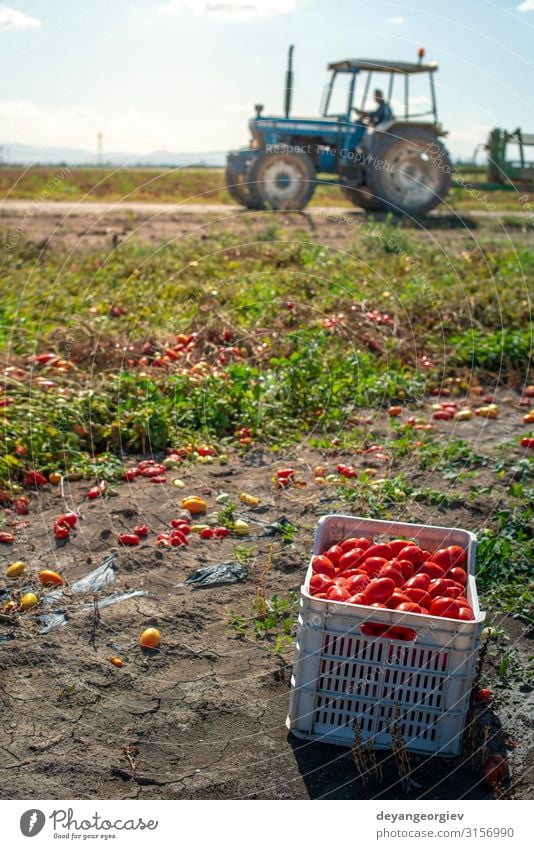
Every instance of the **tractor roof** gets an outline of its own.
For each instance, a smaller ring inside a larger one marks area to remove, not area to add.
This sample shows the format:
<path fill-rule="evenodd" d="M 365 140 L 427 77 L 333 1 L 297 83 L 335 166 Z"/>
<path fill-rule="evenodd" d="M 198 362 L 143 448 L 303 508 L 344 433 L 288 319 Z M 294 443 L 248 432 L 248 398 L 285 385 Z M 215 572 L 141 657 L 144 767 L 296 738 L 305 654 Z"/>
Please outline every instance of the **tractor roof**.
<path fill-rule="evenodd" d="M 414 63 L 399 61 L 392 61 L 373 59 L 348 59 L 335 62 L 328 64 L 328 70 L 333 70 L 339 72 L 370 71 L 404 74 L 412 74 L 424 72 L 436 71 L 438 67 L 437 62 L 423 63 Z"/>

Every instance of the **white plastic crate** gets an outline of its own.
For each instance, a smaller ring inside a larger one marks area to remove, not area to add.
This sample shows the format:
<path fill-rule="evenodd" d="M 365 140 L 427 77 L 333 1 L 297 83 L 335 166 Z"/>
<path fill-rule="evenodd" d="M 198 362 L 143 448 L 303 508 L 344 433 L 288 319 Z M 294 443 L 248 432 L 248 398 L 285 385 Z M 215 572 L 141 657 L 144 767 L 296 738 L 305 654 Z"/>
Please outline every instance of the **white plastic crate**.
<path fill-rule="evenodd" d="M 433 616 L 360 606 L 314 598 L 308 591 L 312 571 L 310 562 L 302 592 L 287 726 L 296 736 L 349 747 L 355 738 L 354 721 L 359 724 L 362 741 L 376 748 L 391 748 L 391 736 L 387 728 L 398 719 L 406 747 L 413 752 L 454 756 L 459 750 L 469 702 L 484 614 L 480 612 L 474 577 L 476 537 L 466 530 L 367 519 L 342 515 L 327 515 L 319 520 L 313 553 L 318 555 L 334 544 L 349 537 L 367 536 L 382 541 L 398 537 L 413 539 L 429 551 L 455 544 L 467 550 L 467 598 L 473 610 L 475 620 L 462 622 Z M 417 632 L 413 641 L 364 636 L 359 627 L 365 622 L 404 626 Z"/>

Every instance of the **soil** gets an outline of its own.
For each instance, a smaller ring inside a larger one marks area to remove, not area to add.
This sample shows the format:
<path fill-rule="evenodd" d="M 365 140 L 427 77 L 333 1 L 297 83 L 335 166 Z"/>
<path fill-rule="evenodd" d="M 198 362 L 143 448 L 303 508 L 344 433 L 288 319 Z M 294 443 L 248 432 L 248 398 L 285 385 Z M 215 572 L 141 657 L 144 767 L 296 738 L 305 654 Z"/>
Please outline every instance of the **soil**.
<path fill-rule="evenodd" d="M 31 240 L 41 247 L 53 246 L 75 252 L 80 250 L 113 249 L 123 241 L 147 244 L 173 243 L 188 238 L 204 239 L 225 233 L 249 240 L 266 237 L 266 233 L 275 226 L 282 232 L 278 239 L 305 232 L 311 240 L 335 248 L 343 248 L 353 244 L 360 234 L 371 232 L 384 215 L 376 212 L 370 219 L 361 211 L 348 208 L 311 208 L 302 213 L 258 213 L 226 205 L 185 206 L 158 204 L 39 203 L 28 201 L 6 201 L 0 205 L 0 230 L 3 234 L 2 241 L 7 244 L 15 244 L 22 238 Z M 403 219 L 403 227 L 411 236 L 460 249 L 472 247 L 497 239 L 512 239 L 514 243 L 531 242 L 532 235 L 522 218 L 469 212 L 441 213 L 428 216 L 419 223 Z"/>
<path fill-rule="evenodd" d="M 18 590 L 35 585 L 36 572 L 43 568 L 57 569 L 70 585 L 113 553 L 117 561 L 116 581 L 94 597 L 135 589 L 148 593 L 99 610 L 83 610 L 67 586 L 63 606 L 69 622 L 46 634 L 39 633 L 38 611 L 21 616 L 17 625 L 0 624 L 1 701 L 3 718 L 0 767 L 2 798 L 300 798 L 422 798 L 429 799 L 492 798 L 495 794 L 480 781 L 481 754 L 449 760 L 411 756 L 411 788 L 403 790 L 392 754 L 382 753 L 383 781 L 362 784 L 347 749 L 300 740 L 287 733 L 286 725 L 293 649 L 276 652 L 274 639 L 256 639 L 250 629 L 243 639 L 228 627 L 230 613 L 251 617 L 251 603 L 263 581 L 267 598 L 300 590 L 318 515 L 347 510 L 332 491 L 313 484 L 312 467 L 324 463 L 331 472 L 342 457 L 363 468 L 365 455 L 324 456 L 303 446 L 299 452 L 278 457 L 256 448 L 243 456 L 231 455 L 229 466 L 185 463 L 178 472 L 167 473 L 168 484 L 152 485 L 145 479 L 113 485 L 117 495 L 88 502 L 86 481 L 68 483 L 65 504 L 81 513 L 76 531 L 66 543 L 57 543 L 52 534 L 53 519 L 66 509 L 59 487 L 46 486 L 31 498 L 28 526 L 17 526 L 15 546 L 0 550 L 1 572 L 15 559 L 24 559 L 30 568 L 17 581 Z M 196 568 L 233 559 L 235 539 L 205 541 L 195 537 L 187 548 L 155 548 L 155 538 L 179 512 L 184 492 L 204 495 L 210 514 L 220 509 L 214 498 L 223 490 L 236 500 L 243 490 L 263 499 L 257 510 L 240 505 L 240 512 L 251 520 L 251 536 L 236 541 L 250 550 L 246 581 L 200 590 L 182 584 Z M 511 777 L 499 792 L 509 798 L 531 798 L 532 729 L 528 719 L 533 690 L 520 673 L 496 692 L 495 702 L 478 706 L 469 722 L 477 748 L 506 755 Z M 457 483 L 458 502 L 441 511 L 418 504 L 409 518 L 437 524 L 479 529 L 496 503 L 471 505 Z M 491 621 L 504 629 L 521 665 L 533 652 L 524 624 L 510 617 L 493 616 Z M 283 494 L 277 507 L 271 481 L 273 470 L 290 462 L 309 485 Z M 509 410 L 497 422 L 470 421 L 471 439 L 510 437 L 517 414 Z M 150 536 L 137 548 L 119 548 L 116 535 L 142 522 L 149 524 Z M 265 524 L 284 514 L 299 529 L 293 542 L 266 535 Z M 143 652 L 137 643 L 142 629 L 158 626 L 163 638 L 159 651 Z M 483 665 L 481 681 L 494 687 L 498 658 L 494 656 Z M 175 488 L 170 482 L 177 473 L 186 484 L 185 490 Z M 108 659 L 119 655 L 125 666 L 116 669 Z M 450 423 L 438 423 L 445 436 L 451 429 Z M 487 725 L 488 744 L 480 743 Z"/>

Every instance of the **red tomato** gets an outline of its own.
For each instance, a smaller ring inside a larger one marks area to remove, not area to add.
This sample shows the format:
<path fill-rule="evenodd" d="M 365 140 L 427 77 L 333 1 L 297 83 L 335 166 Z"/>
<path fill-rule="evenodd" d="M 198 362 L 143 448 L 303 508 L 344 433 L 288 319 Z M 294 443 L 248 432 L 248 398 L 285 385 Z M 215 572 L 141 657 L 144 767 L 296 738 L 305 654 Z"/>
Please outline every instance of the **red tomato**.
<path fill-rule="evenodd" d="M 456 545 L 452 545 L 435 552 L 430 559 L 439 565 L 447 571 L 451 568 L 457 566 L 462 566 L 466 561 L 467 555 L 464 549 Z"/>
<path fill-rule="evenodd" d="M 343 602 L 347 601 L 351 597 L 348 591 L 340 586 L 334 585 L 327 592 L 327 599 L 334 601 Z"/>
<path fill-rule="evenodd" d="M 521 446 L 526 448 L 530 448 L 530 449 L 534 448 L 534 438 L 530 437 L 524 437 L 521 441 Z"/>
<path fill-rule="evenodd" d="M 344 552 L 340 545 L 334 545 L 329 548 L 325 553 L 328 558 L 333 564 L 336 568 L 339 564 L 339 561 Z"/>
<path fill-rule="evenodd" d="M 318 592 L 323 592 L 327 589 L 334 585 L 330 577 L 326 575 L 315 574 L 311 576 L 310 585 L 310 590 L 311 594 Z"/>
<path fill-rule="evenodd" d="M 402 592 L 396 589 L 391 596 L 387 603 L 387 607 L 391 609 L 395 609 L 397 605 L 402 603 L 409 602 L 412 600 L 409 596 Z"/>
<path fill-rule="evenodd" d="M 384 577 L 388 577 L 392 579 L 396 587 L 399 588 L 403 586 L 405 580 L 401 572 L 397 569 L 392 566 L 393 565 L 385 564 L 379 571 L 378 575 L 380 578 Z"/>
<path fill-rule="evenodd" d="M 384 603 L 380 602 L 371 602 L 369 606 L 374 608 L 387 609 L 386 605 Z"/>
<path fill-rule="evenodd" d="M 28 506 L 28 500 L 25 496 L 21 496 L 13 501 L 13 508 L 18 515 L 27 515 L 29 511 Z"/>
<path fill-rule="evenodd" d="M 506 774 L 506 762 L 502 755 L 494 754 L 487 757 L 482 767 L 483 781 L 490 787 L 494 787 L 502 782 Z"/>
<path fill-rule="evenodd" d="M 136 469 L 126 469 L 123 475 L 123 479 L 128 482 L 132 482 L 135 478 L 137 476 L 137 472 Z"/>
<path fill-rule="evenodd" d="M 395 559 L 390 561 L 390 565 L 394 566 L 395 568 L 400 570 L 405 580 L 407 580 L 414 575 L 415 567 L 410 561 L 404 560 Z"/>
<path fill-rule="evenodd" d="M 431 561 L 427 561 L 421 565 L 418 570 L 418 573 L 423 573 L 429 575 L 431 579 L 441 578 L 445 576 L 445 571 L 442 567 L 435 563 Z"/>
<path fill-rule="evenodd" d="M 393 553 L 390 546 L 387 544 L 376 544 L 369 547 L 366 552 L 367 557 L 382 557 L 389 561 L 393 557 Z"/>
<path fill-rule="evenodd" d="M 459 567 L 454 567 L 447 572 L 447 577 L 453 580 L 465 588 L 467 581 L 467 573 L 463 568 Z"/>
<path fill-rule="evenodd" d="M 368 578 L 368 574 L 361 569 L 362 568 L 356 567 L 351 568 L 343 570 L 343 572 L 337 572 L 338 576 L 341 576 L 346 579 L 353 577 L 355 575 L 364 575 Z"/>
<path fill-rule="evenodd" d="M 199 536 L 202 539 L 209 539 L 213 538 L 214 533 L 213 529 L 209 528 L 205 528 L 200 531 Z M 179 535 L 179 531 L 175 531 L 176 536 L 178 533 Z"/>
<path fill-rule="evenodd" d="M 416 545 L 416 543 L 408 540 L 392 540 L 388 544 L 392 552 L 393 556 L 397 557 L 400 552 L 407 546 Z"/>
<path fill-rule="evenodd" d="M 491 700 L 493 695 L 491 690 L 487 688 L 481 688 L 474 693 L 474 697 L 475 701 L 482 702 L 486 702 Z"/>
<path fill-rule="evenodd" d="M 188 541 L 186 536 L 178 529 L 174 529 L 171 533 L 169 540 L 171 545 L 175 546 L 182 545 L 188 545 Z"/>
<path fill-rule="evenodd" d="M 368 600 L 364 593 L 357 593 L 350 597 L 349 602 L 353 604 L 363 605 L 364 606 L 368 606 Z"/>
<path fill-rule="evenodd" d="M 214 536 L 219 539 L 223 539 L 231 535 L 231 531 L 225 527 L 221 526 L 214 528 Z M 183 533 L 190 533 L 190 528 L 191 527 L 187 526 L 187 531 L 186 528 L 181 529 Z"/>
<path fill-rule="evenodd" d="M 414 602 L 403 602 L 394 609 L 399 610 L 397 611 L 403 612 L 416 613 L 421 614 L 425 612 L 422 607 L 418 604 Z"/>
<path fill-rule="evenodd" d="M 430 576 L 424 573 L 420 573 L 406 580 L 404 589 L 421 589 L 426 591 L 428 589 L 430 582 Z"/>
<path fill-rule="evenodd" d="M 32 487 L 43 486 L 48 483 L 47 479 L 40 472 L 33 470 L 24 473 L 24 485 L 28 487 Z"/>
<path fill-rule="evenodd" d="M 70 527 L 67 523 L 56 520 L 54 523 L 54 532 L 56 539 L 60 539 L 59 540 L 68 538 L 70 533 Z"/>
<path fill-rule="evenodd" d="M 0 543 L 9 544 L 13 544 L 14 540 L 14 536 L 11 533 L 3 531 L 0 531 Z"/>
<path fill-rule="evenodd" d="M 322 592 L 320 593 L 315 593 L 313 594 L 315 598 L 326 599 L 328 598 L 326 593 Z"/>
<path fill-rule="evenodd" d="M 422 608 L 429 609 L 432 602 L 432 599 L 428 592 L 422 589 L 413 587 L 409 588 L 404 588 L 403 593 L 408 596 L 408 600 L 419 604 Z"/>
<path fill-rule="evenodd" d="M 323 555 L 317 555 L 312 557 L 311 563 L 313 572 L 317 574 L 322 574 L 334 577 L 335 573 L 335 568 L 333 563 L 329 559 L 329 558 Z"/>
<path fill-rule="evenodd" d="M 407 560 L 415 566 L 421 566 L 425 561 L 430 559 L 430 556 L 427 556 L 428 553 L 422 551 L 418 545 L 407 545 L 397 555 L 398 560 Z"/>
<path fill-rule="evenodd" d="M 474 620 L 474 614 L 470 606 L 466 604 L 467 605 L 461 605 L 459 609 L 458 618 L 464 621 L 470 621 Z"/>
<path fill-rule="evenodd" d="M 140 541 L 139 537 L 135 534 L 129 533 L 122 533 L 118 535 L 118 541 L 120 545 L 129 546 L 138 545 Z"/>
<path fill-rule="evenodd" d="M 144 525 L 139 525 L 134 527 L 133 529 L 133 533 L 140 537 L 144 537 L 148 535 L 148 528 L 146 524 L 142 524 Z"/>
<path fill-rule="evenodd" d="M 459 619 L 460 606 L 456 600 L 443 596 L 439 596 L 434 598 L 430 607 L 430 614 L 437 616 L 454 619 Z"/>
<path fill-rule="evenodd" d="M 380 578 L 371 581 L 366 588 L 365 593 L 370 603 L 377 602 L 386 602 L 391 596 L 395 589 L 395 584 L 391 578 Z"/>
<path fill-rule="evenodd" d="M 384 632 L 387 627 L 378 623 L 373 623 L 364 622 L 360 626 L 361 633 L 366 636 L 377 636 Z"/>
<path fill-rule="evenodd" d="M 365 558 L 365 552 L 361 549 L 354 549 L 343 553 L 339 560 L 338 569 L 341 573 L 342 572 L 350 568 L 354 568 L 360 564 Z"/>
<path fill-rule="evenodd" d="M 351 549 L 358 548 L 366 550 L 371 546 L 371 542 L 366 538 L 349 538 L 343 541 L 339 544 L 344 552 L 350 551 Z"/>
<path fill-rule="evenodd" d="M 100 486 L 97 485 L 92 487 L 87 491 L 87 497 L 91 500 L 95 499 L 100 496 L 102 491 Z"/>
<path fill-rule="evenodd" d="M 387 564 L 386 558 L 378 557 L 374 557 L 370 558 L 366 558 L 361 565 L 362 569 L 370 575 L 377 573 L 381 568 Z"/>
<path fill-rule="evenodd" d="M 73 512 L 69 512 L 58 517 L 57 521 L 59 522 L 66 523 L 69 527 L 73 527 L 76 525 L 78 518 L 77 514 Z"/>
<path fill-rule="evenodd" d="M 350 594 L 353 595 L 360 592 L 363 592 L 365 588 L 369 582 L 369 578 L 364 574 L 360 574 L 348 578 L 345 582 L 345 587 Z"/>

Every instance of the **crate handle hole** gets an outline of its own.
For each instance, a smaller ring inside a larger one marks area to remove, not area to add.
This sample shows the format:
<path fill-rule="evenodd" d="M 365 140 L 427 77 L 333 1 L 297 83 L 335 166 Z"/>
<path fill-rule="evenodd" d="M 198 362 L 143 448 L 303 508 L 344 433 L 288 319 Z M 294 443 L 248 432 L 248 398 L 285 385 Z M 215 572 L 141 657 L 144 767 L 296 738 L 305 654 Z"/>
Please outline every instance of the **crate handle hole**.
<path fill-rule="evenodd" d="M 367 621 L 360 624 L 360 630 L 363 636 L 370 637 L 378 637 L 384 639 L 391 639 L 415 643 L 417 639 L 417 632 L 412 628 L 397 626 L 392 626 L 377 622 Z"/>

